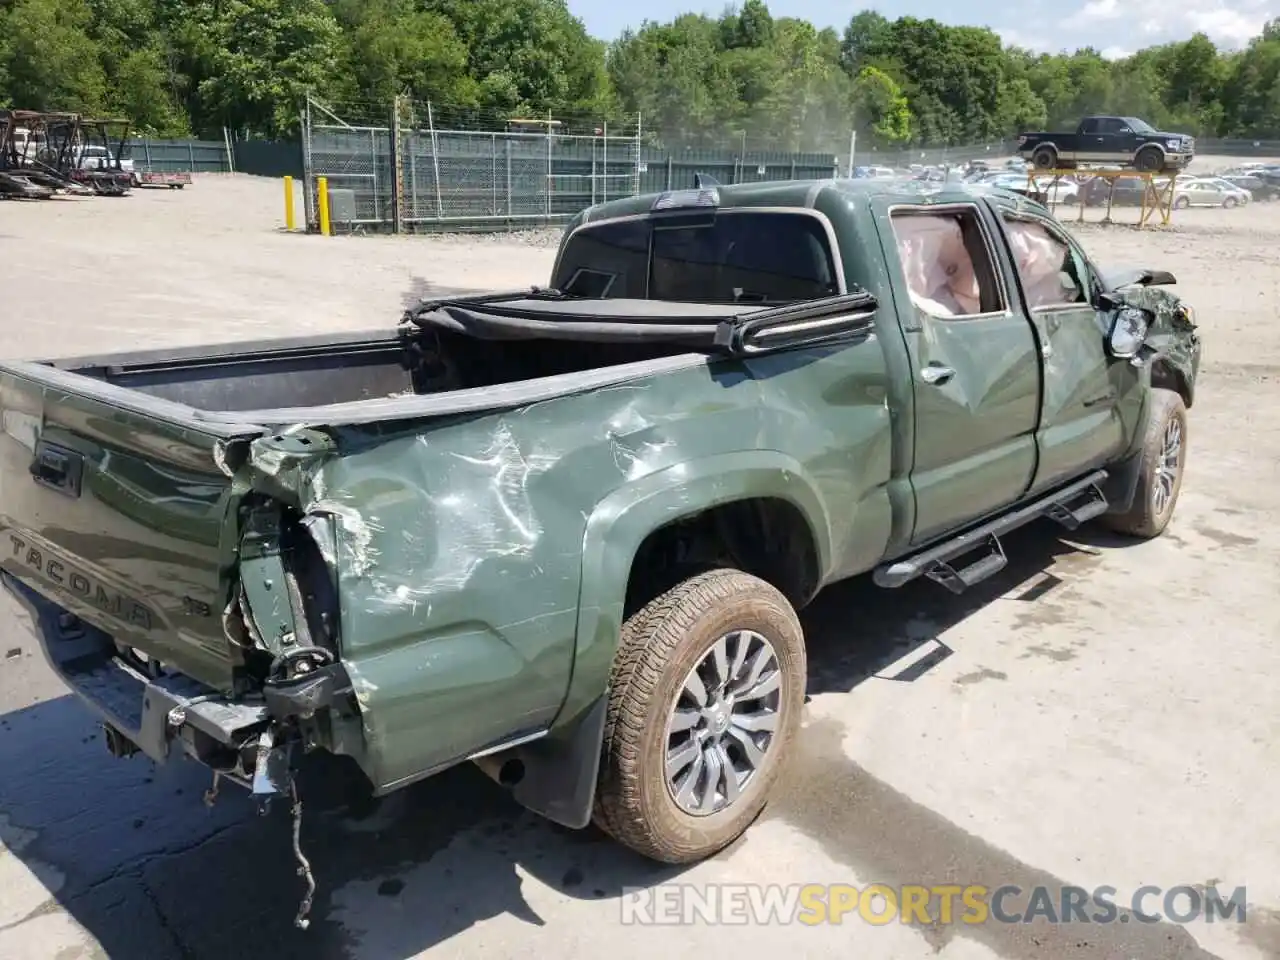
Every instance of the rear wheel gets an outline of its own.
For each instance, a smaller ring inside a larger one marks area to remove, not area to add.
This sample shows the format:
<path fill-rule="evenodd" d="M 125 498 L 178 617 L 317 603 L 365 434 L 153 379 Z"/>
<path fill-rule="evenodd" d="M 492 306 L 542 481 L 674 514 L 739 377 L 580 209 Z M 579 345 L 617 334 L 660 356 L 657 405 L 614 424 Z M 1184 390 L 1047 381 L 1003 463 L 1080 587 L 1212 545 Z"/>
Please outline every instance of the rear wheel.
<path fill-rule="evenodd" d="M 1150 173 L 1159 172 L 1164 165 L 1164 155 L 1158 147 L 1148 146 L 1138 151 L 1134 159 L 1134 165 L 1137 170 Z"/>
<path fill-rule="evenodd" d="M 806 658 L 801 627 L 790 602 L 770 584 L 735 569 L 717 569 L 688 578 L 649 603 L 625 622 L 612 674 L 594 821 L 607 833 L 646 857 L 666 863 L 686 863 L 706 858 L 733 842 L 759 816 L 799 727 L 806 683 Z"/>
<path fill-rule="evenodd" d="M 1035 150 L 1032 157 L 1032 164 L 1037 169 L 1043 170 L 1056 169 L 1058 162 L 1058 157 L 1057 152 L 1053 147 L 1045 146 Z"/>
<path fill-rule="evenodd" d="M 1137 487 L 1133 503 L 1127 513 L 1110 515 L 1106 519 L 1108 525 L 1117 532 L 1146 539 L 1160 535 L 1170 522 L 1180 491 L 1187 453 L 1187 421 L 1185 405 L 1180 395 L 1168 389 L 1153 388 L 1151 399 L 1151 411 L 1143 441 Z"/>

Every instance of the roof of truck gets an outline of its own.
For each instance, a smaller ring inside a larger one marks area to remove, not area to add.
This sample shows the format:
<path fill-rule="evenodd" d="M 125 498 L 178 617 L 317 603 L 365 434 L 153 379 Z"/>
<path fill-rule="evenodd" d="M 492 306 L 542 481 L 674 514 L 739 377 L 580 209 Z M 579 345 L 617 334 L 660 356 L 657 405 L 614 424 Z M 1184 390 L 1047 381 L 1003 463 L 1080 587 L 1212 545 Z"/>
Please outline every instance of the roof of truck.
<path fill-rule="evenodd" d="M 820 197 L 829 192 L 868 199 L 888 195 L 905 203 L 916 201 L 924 203 L 961 202 L 981 196 L 1017 196 L 986 185 L 957 182 L 937 183 L 909 180 L 879 180 L 872 178 L 768 181 L 717 186 L 720 208 L 754 207 L 791 208 L 814 208 Z M 650 193 L 610 201 L 590 207 L 581 214 L 582 222 L 648 214 L 662 193 Z"/>

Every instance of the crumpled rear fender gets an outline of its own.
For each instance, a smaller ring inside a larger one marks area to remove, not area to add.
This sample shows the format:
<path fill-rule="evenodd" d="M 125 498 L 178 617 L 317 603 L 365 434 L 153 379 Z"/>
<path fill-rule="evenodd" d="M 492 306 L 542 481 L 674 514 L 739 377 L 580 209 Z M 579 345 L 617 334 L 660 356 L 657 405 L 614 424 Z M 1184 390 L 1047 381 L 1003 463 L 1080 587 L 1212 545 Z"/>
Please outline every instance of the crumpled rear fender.
<path fill-rule="evenodd" d="M 637 551 L 648 534 L 672 522 L 727 503 L 752 498 L 777 498 L 794 505 L 809 524 L 820 571 L 831 569 L 832 539 L 823 498 L 795 459 L 779 451 L 761 449 L 720 455 L 674 465 L 623 487 L 599 503 L 588 519 L 583 541 L 581 588 L 577 622 L 575 663 L 566 699 L 556 723 L 571 722 L 598 699 L 605 689 L 619 639 L 629 578 Z"/>

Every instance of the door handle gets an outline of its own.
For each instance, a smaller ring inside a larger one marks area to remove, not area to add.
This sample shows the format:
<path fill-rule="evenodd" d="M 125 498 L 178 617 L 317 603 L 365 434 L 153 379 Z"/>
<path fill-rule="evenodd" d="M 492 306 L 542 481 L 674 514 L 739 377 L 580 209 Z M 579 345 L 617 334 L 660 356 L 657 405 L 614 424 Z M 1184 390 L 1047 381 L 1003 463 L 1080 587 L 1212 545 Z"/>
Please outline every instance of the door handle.
<path fill-rule="evenodd" d="M 75 498 L 80 496 L 83 471 L 83 460 L 79 453 L 46 442 L 42 440 L 37 445 L 34 457 L 29 468 L 35 482 Z"/>
<path fill-rule="evenodd" d="M 920 375 L 924 382 L 933 385 L 939 385 L 944 384 L 950 380 L 955 374 L 955 370 L 949 367 L 937 364 L 931 364 L 920 370 Z"/>

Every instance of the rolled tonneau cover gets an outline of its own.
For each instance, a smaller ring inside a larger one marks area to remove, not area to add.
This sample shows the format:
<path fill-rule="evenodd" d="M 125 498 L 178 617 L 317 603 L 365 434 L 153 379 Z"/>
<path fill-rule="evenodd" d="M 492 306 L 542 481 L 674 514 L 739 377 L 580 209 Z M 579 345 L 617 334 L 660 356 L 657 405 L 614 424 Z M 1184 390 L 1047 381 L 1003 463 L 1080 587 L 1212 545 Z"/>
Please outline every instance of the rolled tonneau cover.
<path fill-rule="evenodd" d="M 497 302 L 441 301 L 426 303 L 409 314 L 411 321 L 423 327 L 433 327 L 484 340 L 556 339 L 603 342 L 650 342 L 681 343 L 693 349 L 714 349 L 716 328 L 724 321 L 742 315 L 741 306 L 730 304 L 696 304 L 641 300 L 607 299 L 555 299 L 530 296 Z"/>

